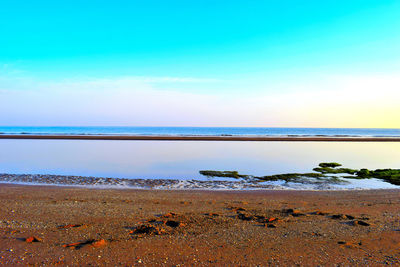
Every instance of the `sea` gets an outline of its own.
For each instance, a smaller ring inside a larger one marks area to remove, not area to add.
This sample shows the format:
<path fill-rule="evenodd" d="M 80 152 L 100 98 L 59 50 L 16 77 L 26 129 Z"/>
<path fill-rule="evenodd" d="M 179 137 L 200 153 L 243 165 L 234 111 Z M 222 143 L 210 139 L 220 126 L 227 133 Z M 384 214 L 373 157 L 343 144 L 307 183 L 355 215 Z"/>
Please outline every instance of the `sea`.
<path fill-rule="evenodd" d="M 293 190 L 318 190 L 395 189 L 400 187 L 377 179 L 357 180 L 339 176 L 341 183 L 333 183 L 329 181 L 314 179 L 304 179 L 300 182 L 287 182 L 283 181 L 257 182 L 231 178 L 207 177 L 200 174 L 200 170 L 237 171 L 241 174 L 259 176 L 287 173 L 303 173 L 310 172 L 322 162 L 337 162 L 348 168 L 359 169 L 363 168 L 374 169 L 391 168 L 400 170 L 400 142 L 298 142 L 282 141 L 278 142 L 258 141 L 249 142 L 241 141 L 168 141 L 140 140 L 58 140 L 0 139 L 0 183 L 44 184 L 93 187 L 100 188 L 178 189 L 235 190 L 278 190 L 282 189 Z M 83 135 L 105 135 L 224 136 L 344 136 L 367 137 L 400 137 L 400 129 L 359 129 L 337 128 L 265 128 L 213 127 L 30 127 L 0 126 L 0 134 Z"/>
<path fill-rule="evenodd" d="M 48 134 L 65 135 L 132 135 L 155 136 L 159 135 L 168 136 L 343 136 L 366 137 L 400 137 L 400 129 L 387 129 L 365 128 L 290 128 L 268 127 L 137 127 L 93 126 L 89 127 L 75 126 L 61 126 L 57 127 L 39 126 L 41 127 L 0 126 L 0 134 L 40 134 L 44 135 Z"/>

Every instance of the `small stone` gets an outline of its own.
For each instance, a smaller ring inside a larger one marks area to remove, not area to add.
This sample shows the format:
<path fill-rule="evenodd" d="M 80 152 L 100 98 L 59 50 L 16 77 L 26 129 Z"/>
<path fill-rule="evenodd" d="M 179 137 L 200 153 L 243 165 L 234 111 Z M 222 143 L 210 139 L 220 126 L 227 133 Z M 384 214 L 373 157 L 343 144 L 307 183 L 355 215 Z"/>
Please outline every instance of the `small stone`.
<path fill-rule="evenodd" d="M 253 219 L 254 217 L 250 215 L 247 215 L 242 213 L 238 213 L 237 217 L 242 220 L 249 221 Z"/>
<path fill-rule="evenodd" d="M 66 224 L 68 225 L 63 225 L 58 227 L 58 229 L 62 229 L 75 228 L 81 227 L 84 225 L 80 224 Z"/>
<path fill-rule="evenodd" d="M 334 219 L 346 219 L 346 216 L 342 214 L 334 214 L 336 215 L 332 215 L 331 218 Z"/>
<path fill-rule="evenodd" d="M 338 244 L 339 244 L 344 248 L 353 248 L 357 247 L 357 244 L 353 243 L 354 242 L 343 241 L 339 241 Z M 359 243 L 358 245 L 360 245 Z"/>
<path fill-rule="evenodd" d="M 181 225 L 182 224 L 178 221 L 169 220 L 165 222 L 165 226 L 166 224 L 167 226 L 175 228 Z"/>
<path fill-rule="evenodd" d="M 359 220 L 355 220 L 357 221 L 353 221 L 353 225 L 370 226 L 370 224 L 366 222 Z"/>
<path fill-rule="evenodd" d="M 107 242 L 103 239 L 99 239 L 101 240 L 95 241 L 90 245 L 95 248 L 96 248 L 106 245 Z M 100 255 L 99 257 L 101 257 Z"/>
<path fill-rule="evenodd" d="M 27 238 L 26 237 L 25 242 L 30 243 L 37 242 L 41 242 L 41 239 L 37 238 L 33 236 Z"/>
<path fill-rule="evenodd" d="M 173 217 L 177 214 L 176 213 L 170 212 L 165 214 L 161 217 L 168 218 Z"/>

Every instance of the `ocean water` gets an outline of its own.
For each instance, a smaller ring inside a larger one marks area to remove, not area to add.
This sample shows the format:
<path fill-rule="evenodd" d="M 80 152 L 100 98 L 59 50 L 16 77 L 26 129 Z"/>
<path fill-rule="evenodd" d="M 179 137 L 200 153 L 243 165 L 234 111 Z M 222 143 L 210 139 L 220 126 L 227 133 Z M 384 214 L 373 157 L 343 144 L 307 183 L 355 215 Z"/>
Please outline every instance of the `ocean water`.
<path fill-rule="evenodd" d="M 0 134 L 39 134 L 43 135 L 50 134 L 68 135 L 72 134 L 93 135 L 139 135 L 150 136 L 155 135 L 178 136 L 344 136 L 367 137 L 400 137 L 400 129 L 378 129 L 356 128 L 297 128 L 245 127 L 96 127 L 32 127 L 0 126 Z"/>
<path fill-rule="evenodd" d="M 345 167 L 359 169 L 400 168 L 400 142 L 394 142 L 252 142 L 230 141 L 219 142 L 201 141 L 165 141 L 73 140 L 14 140 L 0 139 L 0 173 L 17 174 L 40 174 L 57 175 L 51 179 L 52 183 L 67 184 L 71 182 L 85 185 L 87 181 L 95 181 L 95 185 L 129 187 L 136 186 L 140 187 L 142 182 L 138 183 L 131 182 L 137 179 L 160 180 L 176 180 L 180 182 L 160 184 L 158 188 L 242 189 L 250 188 L 289 189 L 314 189 L 318 190 L 339 189 L 361 189 L 400 188 L 377 179 L 361 180 L 348 179 L 346 184 L 329 184 L 312 181 L 308 183 L 286 183 L 282 181 L 263 183 L 256 185 L 240 183 L 233 179 L 208 178 L 198 174 L 201 170 L 237 171 L 242 174 L 259 176 L 275 174 L 296 172 L 300 173 L 309 172 L 321 162 L 340 162 Z M 41 176 L 34 179 L 28 178 L 1 180 L 0 182 L 17 182 L 42 183 L 45 179 Z M 122 179 L 109 182 L 105 179 L 94 179 L 89 177 L 108 177 Z M 82 179 L 71 176 L 83 176 Z M 58 175 L 65 175 L 61 179 Z"/>

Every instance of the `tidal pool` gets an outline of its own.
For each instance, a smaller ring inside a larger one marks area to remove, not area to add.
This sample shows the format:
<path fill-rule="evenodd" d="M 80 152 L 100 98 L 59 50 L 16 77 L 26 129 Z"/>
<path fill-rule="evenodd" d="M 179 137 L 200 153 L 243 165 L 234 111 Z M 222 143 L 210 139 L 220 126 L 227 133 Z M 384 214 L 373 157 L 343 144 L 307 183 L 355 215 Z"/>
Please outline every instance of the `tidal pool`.
<path fill-rule="evenodd" d="M 124 178 L 199 180 L 207 180 L 208 178 L 200 175 L 199 170 L 218 170 L 225 171 L 234 170 L 240 173 L 258 176 L 294 172 L 309 172 L 321 162 L 340 162 L 346 167 L 358 169 L 363 168 L 373 169 L 384 168 L 400 168 L 400 143 L 382 142 L 285 142 L 189 141 L 113 141 L 91 140 L 0 140 L 0 173 L 73 175 Z M 375 180 L 370 183 L 372 188 L 382 188 Z M 365 182 L 355 182 L 365 186 Z"/>

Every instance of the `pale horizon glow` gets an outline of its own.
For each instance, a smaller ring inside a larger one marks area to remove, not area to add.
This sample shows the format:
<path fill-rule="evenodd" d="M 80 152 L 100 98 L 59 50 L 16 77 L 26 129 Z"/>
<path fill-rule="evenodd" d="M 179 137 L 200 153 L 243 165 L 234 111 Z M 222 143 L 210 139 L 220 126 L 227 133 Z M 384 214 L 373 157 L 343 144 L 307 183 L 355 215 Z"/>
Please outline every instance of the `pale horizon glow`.
<path fill-rule="evenodd" d="M 183 90 L 163 89 L 155 88 L 152 83 L 161 81 L 165 78 L 151 77 L 143 79 L 125 77 L 117 79 L 93 79 L 52 82 L 20 79 L 6 82 L 16 88 L 8 89 L 0 88 L 0 101 L 1 125 L 60 126 L 187 126 L 254 127 L 315 127 L 338 128 L 393 128 L 400 123 L 400 107 L 397 103 L 400 98 L 400 75 L 370 77 L 338 76 L 326 77 L 321 81 L 307 84 L 308 90 L 304 90 L 297 84 L 287 85 L 285 92 L 264 93 L 243 95 L 239 92 L 230 94 L 222 93 L 187 92 Z M 202 81 L 191 78 L 168 78 L 167 83 L 214 83 L 209 80 Z M 367 113 L 372 115 L 366 117 Z"/>

